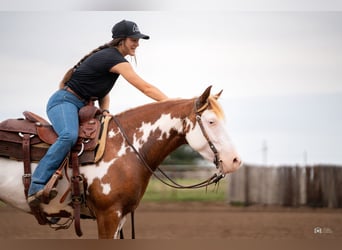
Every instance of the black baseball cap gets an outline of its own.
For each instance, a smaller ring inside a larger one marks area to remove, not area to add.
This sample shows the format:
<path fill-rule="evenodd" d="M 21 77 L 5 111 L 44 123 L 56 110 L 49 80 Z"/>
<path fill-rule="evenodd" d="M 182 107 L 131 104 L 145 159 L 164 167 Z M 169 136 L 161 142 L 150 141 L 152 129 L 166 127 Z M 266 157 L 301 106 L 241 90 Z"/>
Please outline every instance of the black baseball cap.
<path fill-rule="evenodd" d="M 115 24 L 112 29 L 112 38 L 124 38 L 126 37 L 135 38 L 147 39 L 151 38 L 147 35 L 141 33 L 136 23 L 135 23 L 131 21 L 123 20 L 118 23 Z"/>

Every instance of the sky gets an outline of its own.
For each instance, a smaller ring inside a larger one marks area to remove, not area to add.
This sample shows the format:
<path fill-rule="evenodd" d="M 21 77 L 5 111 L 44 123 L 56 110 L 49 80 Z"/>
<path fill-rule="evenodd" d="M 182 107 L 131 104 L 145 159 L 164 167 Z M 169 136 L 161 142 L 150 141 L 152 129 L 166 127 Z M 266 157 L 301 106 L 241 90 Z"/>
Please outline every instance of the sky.
<path fill-rule="evenodd" d="M 110 41 L 112 26 L 123 19 L 135 21 L 142 32 L 151 36 L 150 40 L 141 40 L 137 53 L 137 62 L 128 59 L 140 76 L 158 87 L 170 97 L 188 98 L 200 95 L 208 85 L 213 85 L 213 92 L 223 91 L 221 103 L 225 111 L 228 131 L 244 162 L 260 164 L 314 164 L 325 163 L 342 165 L 342 11 L 319 10 L 319 4 L 313 4 L 309 11 L 299 5 L 299 10 L 282 5 L 283 9 L 257 8 L 237 10 L 239 7 L 206 9 L 201 6 L 196 9 L 187 8 L 179 9 L 176 5 L 153 8 L 135 8 L 128 4 L 119 11 L 98 11 L 106 6 L 107 1 L 100 1 L 97 8 L 89 6 L 77 11 L 77 4 L 66 10 L 49 8 L 42 5 L 35 9 L 23 10 L 13 4 L 7 5 L 8 11 L 0 8 L 0 62 L 1 68 L 0 81 L 1 91 L 0 120 L 20 117 L 23 110 L 29 110 L 46 117 L 45 106 L 49 97 L 56 89 L 66 70 L 75 64 L 82 57 L 96 47 Z M 140 93 L 121 78 L 111 92 L 111 112 L 115 113 L 152 101 Z"/>

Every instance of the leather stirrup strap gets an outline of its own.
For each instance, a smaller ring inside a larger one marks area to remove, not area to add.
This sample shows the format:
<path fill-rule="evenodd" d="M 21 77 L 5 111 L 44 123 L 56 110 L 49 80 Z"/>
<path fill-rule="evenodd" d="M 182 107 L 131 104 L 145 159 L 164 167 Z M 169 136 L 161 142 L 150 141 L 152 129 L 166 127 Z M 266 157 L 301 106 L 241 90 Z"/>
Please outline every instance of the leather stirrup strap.
<path fill-rule="evenodd" d="M 24 134 L 23 137 L 22 147 L 23 151 L 23 155 L 24 173 L 22 179 L 24 186 L 24 191 L 26 199 L 28 198 L 28 191 L 30 186 L 31 180 L 31 166 L 30 147 L 30 134 Z"/>
<path fill-rule="evenodd" d="M 24 191 L 26 199 L 28 198 L 28 192 L 31 182 L 31 166 L 30 145 L 30 139 L 32 135 L 28 134 L 24 134 L 20 136 L 24 137 L 23 138 L 22 146 L 23 152 L 24 176 L 23 174 L 22 180 L 23 178 Z M 31 211 L 37 220 L 40 225 L 44 225 L 48 223 L 47 219 L 46 218 L 40 208 L 41 207 L 30 206 Z"/>
<path fill-rule="evenodd" d="M 48 182 L 45 186 L 43 190 L 43 194 L 42 199 L 45 204 L 48 204 L 50 201 L 50 193 L 52 189 L 53 188 L 57 186 L 59 178 L 60 179 L 62 179 L 63 175 L 62 170 L 63 172 L 63 169 L 67 163 L 69 159 L 69 158 L 67 155 L 59 167 L 52 176 Z"/>
<path fill-rule="evenodd" d="M 79 169 L 78 152 L 73 151 L 71 155 L 72 163 L 72 167 L 73 175 L 71 179 L 72 197 L 72 202 L 74 209 L 74 221 L 75 231 L 76 233 L 79 237 L 83 235 L 80 224 L 80 211 L 83 200 L 81 185 L 83 185 L 83 178 L 80 174 Z"/>

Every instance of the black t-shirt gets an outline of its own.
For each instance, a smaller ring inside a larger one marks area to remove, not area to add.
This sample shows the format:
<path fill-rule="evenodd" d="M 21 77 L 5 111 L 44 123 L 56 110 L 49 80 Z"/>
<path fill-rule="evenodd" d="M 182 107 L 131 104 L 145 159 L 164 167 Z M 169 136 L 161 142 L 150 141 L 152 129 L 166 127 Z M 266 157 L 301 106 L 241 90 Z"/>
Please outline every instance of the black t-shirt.
<path fill-rule="evenodd" d="M 102 98 L 107 95 L 114 85 L 119 75 L 111 72 L 110 71 L 111 68 L 116 65 L 123 62 L 127 62 L 127 61 L 116 48 L 110 48 L 103 49 L 93 54 L 86 59 L 73 73 L 71 79 L 65 84 L 68 86 L 81 97 L 87 100 L 93 97 Z"/>

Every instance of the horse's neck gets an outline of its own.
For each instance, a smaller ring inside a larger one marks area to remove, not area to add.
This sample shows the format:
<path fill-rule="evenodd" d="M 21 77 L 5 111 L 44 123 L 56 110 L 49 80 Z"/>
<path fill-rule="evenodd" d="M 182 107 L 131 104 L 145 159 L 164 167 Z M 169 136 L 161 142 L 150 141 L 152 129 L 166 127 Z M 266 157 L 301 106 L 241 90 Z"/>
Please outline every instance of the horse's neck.
<path fill-rule="evenodd" d="M 141 154 L 144 155 L 146 161 L 153 166 L 158 166 L 165 158 L 169 154 L 178 147 L 186 142 L 183 132 L 184 112 L 182 115 L 178 112 L 176 115 L 174 110 L 178 107 L 172 103 L 157 103 L 153 105 L 144 106 L 144 108 L 136 109 L 120 114 L 117 117 L 121 124 L 122 128 L 127 135 L 128 139 Z M 115 122 L 113 122 L 113 128 L 116 127 Z"/>

